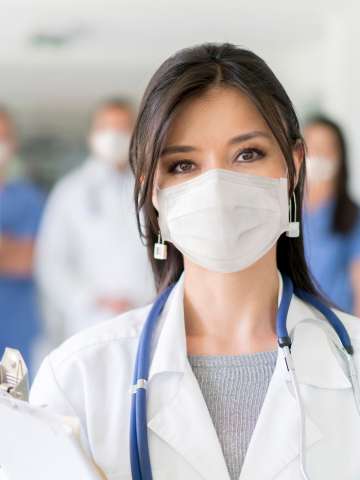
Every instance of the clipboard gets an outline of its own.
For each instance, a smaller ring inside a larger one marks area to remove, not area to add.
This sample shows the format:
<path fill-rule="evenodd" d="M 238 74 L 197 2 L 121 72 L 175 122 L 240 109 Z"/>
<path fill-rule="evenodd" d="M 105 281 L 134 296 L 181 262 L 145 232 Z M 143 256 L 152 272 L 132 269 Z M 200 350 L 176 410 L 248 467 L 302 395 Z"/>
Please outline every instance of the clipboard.
<path fill-rule="evenodd" d="M 74 430 L 70 425 L 65 423 L 62 417 L 49 412 L 47 408 L 34 406 L 20 400 L 15 399 L 6 393 L 0 392 L 0 480 L 83 480 L 107 480 L 87 456 L 82 448 Z"/>

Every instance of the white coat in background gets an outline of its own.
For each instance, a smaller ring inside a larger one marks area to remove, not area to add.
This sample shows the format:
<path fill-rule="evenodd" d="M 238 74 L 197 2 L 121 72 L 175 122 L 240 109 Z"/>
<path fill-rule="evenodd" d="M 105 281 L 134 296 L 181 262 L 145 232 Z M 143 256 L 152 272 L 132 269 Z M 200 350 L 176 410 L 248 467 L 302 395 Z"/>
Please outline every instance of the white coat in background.
<path fill-rule="evenodd" d="M 132 374 L 140 331 L 149 311 L 149 306 L 128 313 L 81 333 L 50 354 L 44 362 L 33 385 L 30 400 L 34 404 L 45 403 L 60 414 L 80 416 L 83 443 L 88 452 L 110 480 L 131 480 L 129 453 L 129 427 Z M 148 388 L 148 427 L 149 447 L 154 480 L 230 480 L 219 441 L 200 389 L 187 358 L 183 305 L 183 275 L 169 298 L 161 317 L 158 331 L 154 341 Z M 305 408 L 307 430 L 305 448 L 310 480 L 358 480 L 360 476 L 360 419 L 355 406 L 351 385 L 347 376 L 345 363 L 326 334 L 327 324 L 321 315 L 298 298 L 293 296 L 288 316 L 288 330 L 293 339 L 293 355 Z M 302 480 L 299 468 L 298 409 L 280 348 L 276 366 L 249 446 L 239 480 Z M 360 321 L 352 316 L 337 312 L 348 330 L 354 346 L 356 367 L 360 371 Z"/>
<path fill-rule="evenodd" d="M 146 304 L 153 300 L 155 293 L 153 278 L 145 247 L 141 242 L 136 222 L 133 193 L 134 183 L 133 175 L 129 168 L 121 174 L 101 160 L 89 159 L 82 166 L 59 181 L 50 195 L 41 227 L 37 244 L 36 263 L 36 278 L 39 290 L 45 325 L 44 340 L 47 349 L 53 348 L 73 334 L 100 321 L 113 317 L 115 313 L 97 305 L 97 299 L 101 297 L 125 298 L 135 308 Z"/>

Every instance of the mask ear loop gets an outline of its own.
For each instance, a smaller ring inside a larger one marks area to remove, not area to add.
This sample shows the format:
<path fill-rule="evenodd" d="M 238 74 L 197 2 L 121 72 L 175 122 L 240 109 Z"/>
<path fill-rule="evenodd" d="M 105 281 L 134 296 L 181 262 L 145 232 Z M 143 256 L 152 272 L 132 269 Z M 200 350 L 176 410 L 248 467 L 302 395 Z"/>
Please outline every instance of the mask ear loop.
<path fill-rule="evenodd" d="M 288 229 L 286 233 L 286 236 L 290 238 L 296 238 L 300 237 L 300 223 L 297 219 L 297 205 L 295 192 L 294 190 L 291 199 L 290 197 L 289 206 L 289 225 Z M 293 204 L 294 206 L 294 212 L 293 209 Z"/>

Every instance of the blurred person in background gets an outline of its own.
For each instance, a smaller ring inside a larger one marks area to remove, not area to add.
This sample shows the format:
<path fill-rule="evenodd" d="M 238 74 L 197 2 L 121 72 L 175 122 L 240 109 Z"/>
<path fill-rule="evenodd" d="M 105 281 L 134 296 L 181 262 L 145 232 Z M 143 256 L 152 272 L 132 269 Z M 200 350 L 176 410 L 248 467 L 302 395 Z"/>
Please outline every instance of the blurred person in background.
<path fill-rule="evenodd" d="M 304 133 L 308 151 L 307 164 L 307 172 L 308 180 L 304 220 L 305 251 L 309 265 L 315 280 L 322 291 L 335 305 L 347 312 L 360 316 L 360 216 L 358 207 L 351 198 L 348 189 L 348 178 L 347 147 L 343 132 L 337 123 L 325 116 L 318 115 L 307 122 Z"/>
<path fill-rule="evenodd" d="M 38 346 L 38 361 L 51 348 L 78 331 L 93 324 L 151 301 L 156 292 L 145 247 L 139 238 L 133 199 L 134 179 L 128 163 L 128 149 L 135 116 L 131 103 L 126 99 L 113 98 L 103 102 L 93 114 L 88 140 L 90 155 L 83 165 L 60 180 L 51 193 L 40 231 L 37 247 L 37 278 L 44 320 L 44 335 Z"/>
<path fill-rule="evenodd" d="M 16 348 L 20 350 L 31 371 L 31 362 L 33 342 L 39 332 L 40 324 L 39 311 L 33 277 L 33 266 L 34 244 L 45 200 L 44 194 L 29 181 L 21 178 L 11 179 L 9 174 L 16 150 L 16 136 L 15 129 L 11 116 L 5 108 L 0 107 L 0 327 L 0 359 L 6 347 Z"/>

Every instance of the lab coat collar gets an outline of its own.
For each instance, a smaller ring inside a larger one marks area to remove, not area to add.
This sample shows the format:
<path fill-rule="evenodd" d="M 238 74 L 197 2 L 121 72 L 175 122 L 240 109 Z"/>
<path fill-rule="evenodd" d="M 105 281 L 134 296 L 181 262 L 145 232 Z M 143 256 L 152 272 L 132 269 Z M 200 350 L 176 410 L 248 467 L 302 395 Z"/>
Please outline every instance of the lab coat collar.
<path fill-rule="evenodd" d="M 154 340 L 153 349 L 154 353 L 149 376 L 149 394 L 148 427 L 176 450 L 204 479 L 209 480 L 220 478 L 230 480 L 221 446 L 199 386 L 187 358 L 183 304 L 184 280 L 183 275 L 171 294 L 160 319 L 160 333 Z M 298 409 L 280 346 L 277 361 L 258 420 L 249 445 L 239 480 L 269 480 L 275 478 L 276 474 L 299 455 L 298 428 Z M 319 324 L 319 315 L 297 298 L 293 296 L 288 316 L 288 330 L 294 340 L 293 347 L 294 362 L 300 384 L 310 385 L 322 388 L 350 388 L 351 386 L 339 362 L 335 351 L 330 345 L 322 330 L 314 326 Z M 306 449 L 323 438 L 323 434 L 315 422 L 305 410 L 306 426 Z M 150 443 L 150 453 L 155 464 L 160 460 L 161 452 L 153 451 Z M 156 383 L 155 377 L 160 378 L 162 373 L 168 374 L 164 380 Z M 279 298 L 281 298 L 282 285 L 280 285 Z"/>
<path fill-rule="evenodd" d="M 152 360 L 149 373 L 149 382 L 155 374 L 163 372 L 175 372 L 182 373 L 185 371 L 185 367 L 187 360 L 187 351 L 183 301 L 184 297 L 184 272 L 170 294 L 163 311 L 159 319 L 158 327 L 152 339 Z"/>

